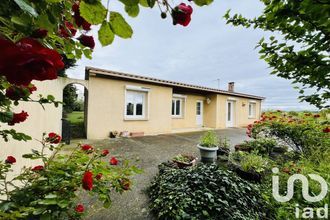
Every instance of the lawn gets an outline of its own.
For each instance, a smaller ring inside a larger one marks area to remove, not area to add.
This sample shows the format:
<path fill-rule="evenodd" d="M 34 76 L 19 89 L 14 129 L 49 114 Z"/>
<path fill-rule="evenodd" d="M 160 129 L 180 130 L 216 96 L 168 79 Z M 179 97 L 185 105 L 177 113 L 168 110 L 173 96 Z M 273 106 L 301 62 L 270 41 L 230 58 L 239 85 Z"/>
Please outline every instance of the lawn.
<path fill-rule="evenodd" d="M 84 112 L 82 111 L 74 111 L 71 113 L 67 114 L 67 119 L 70 123 L 75 124 L 79 124 L 84 122 Z"/>

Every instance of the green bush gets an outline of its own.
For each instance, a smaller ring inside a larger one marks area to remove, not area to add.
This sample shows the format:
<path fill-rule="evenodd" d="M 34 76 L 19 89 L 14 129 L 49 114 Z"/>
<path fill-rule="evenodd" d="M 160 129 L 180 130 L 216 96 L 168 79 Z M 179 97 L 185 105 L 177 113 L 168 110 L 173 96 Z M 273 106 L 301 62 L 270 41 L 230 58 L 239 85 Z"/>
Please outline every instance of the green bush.
<path fill-rule="evenodd" d="M 266 170 L 269 165 L 269 161 L 261 156 L 254 154 L 246 154 L 241 158 L 240 163 L 240 165 L 244 171 L 254 171 L 258 173 L 262 173 Z"/>
<path fill-rule="evenodd" d="M 263 199 L 262 200 L 258 187 L 238 177 L 231 171 L 224 170 L 216 165 L 208 165 L 200 164 L 195 167 L 187 170 L 173 169 L 166 169 L 156 177 L 148 191 L 151 201 L 151 209 L 156 215 L 157 219 L 252 219 L 272 219 L 271 210 Z"/>
<path fill-rule="evenodd" d="M 241 147 L 245 147 L 251 149 L 251 150 L 256 152 L 261 155 L 269 155 L 273 150 L 275 146 L 276 148 L 277 143 L 276 140 L 275 140 L 271 138 L 261 138 L 253 140 L 249 141 L 245 141 L 242 145 L 241 143 Z"/>
<path fill-rule="evenodd" d="M 200 141 L 200 145 L 204 147 L 208 147 L 211 148 L 215 147 L 219 145 L 219 140 L 215 133 L 216 132 L 210 131 L 206 132 L 201 138 Z"/>

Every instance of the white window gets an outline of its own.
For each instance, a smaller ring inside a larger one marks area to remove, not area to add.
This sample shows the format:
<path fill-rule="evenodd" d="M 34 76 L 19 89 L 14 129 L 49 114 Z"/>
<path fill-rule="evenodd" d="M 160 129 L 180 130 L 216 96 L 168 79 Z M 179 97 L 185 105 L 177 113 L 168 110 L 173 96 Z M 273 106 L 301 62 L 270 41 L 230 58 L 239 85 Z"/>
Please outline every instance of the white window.
<path fill-rule="evenodd" d="M 184 104 L 184 100 L 186 99 L 182 98 L 179 98 L 173 97 L 172 102 L 172 116 L 175 117 L 183 117 Z"/>
<path fill-rule="evenodd" d="M 147 92 L 143 91 L 126 90 L 125 117 L 127 119 L 144 119 L 146 118 L 147 104 Z"/>
<path fill-rule="evenodd" d="M 250 102 L 249 105 L 249 118 L 256 118 L 256 103 Z"/>

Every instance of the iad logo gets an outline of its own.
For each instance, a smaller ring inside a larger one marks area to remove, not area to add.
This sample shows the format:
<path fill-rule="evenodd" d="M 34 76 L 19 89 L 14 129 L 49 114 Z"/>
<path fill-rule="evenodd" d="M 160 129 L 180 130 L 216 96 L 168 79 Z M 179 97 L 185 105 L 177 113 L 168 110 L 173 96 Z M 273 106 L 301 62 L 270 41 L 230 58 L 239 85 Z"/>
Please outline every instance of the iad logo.
<path fill-rule="evenodd" d="M 290 201 L 293 197 L 294 193 L 294 185 L 296 181 L 301 181 L 302 185 L 302 195 L 305 200 L 309 202 L 318 202 L 322 200 L 327 196 L 328 190 L 328 185 L 326 181 L 320 176 L 315 174 L 307 174 L 311 179 L 316 181 L 320 184 L 321 188 L 321 192 L 317 195 L 313 196 L 310 196 L 309 191 L 309 183 L 307 177 L 301 174 L 295 174 L 290 177 L 287 182 L 287 194 L 282 197 L 279 193 L 279 176 L 275 175 L 279 173 L 279 168 L 272 168 L 273 174 L 275 174 L 272 178 L 272 190 L 273 196 L 277 201 L 282 203 Z M 300 214 L 299 204 L 296 204 L 295 215 L 298 218 L 314 218 L 314 212 L 313 208 L 307 208 L 309 207 L 304 208 L 302 216 Z M 321 219 L 322 218 L 328 218 L 328 204 L 326 204 L 324 208 L 322 207 L 317 209 L 316 212 L 317 218 Z"/>

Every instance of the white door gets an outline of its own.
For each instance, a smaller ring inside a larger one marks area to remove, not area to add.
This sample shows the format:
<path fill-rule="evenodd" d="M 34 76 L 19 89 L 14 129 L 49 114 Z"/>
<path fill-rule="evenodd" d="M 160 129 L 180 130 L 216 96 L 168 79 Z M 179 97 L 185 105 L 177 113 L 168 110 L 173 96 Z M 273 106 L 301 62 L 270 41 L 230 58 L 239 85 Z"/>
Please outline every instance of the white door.
<path fill-rule="evenodd" d="M 236 102 L 232 101 L 227 101 L 226 112 L 226 127 L 234 127 L 234 103 Z"/>
<path fill-rule="evenodd" d="M 196 122 L 197 126 L 198 126 L 202 127 L 203 125 L 203 101 L 197 101 L 196 104 Z"/>

